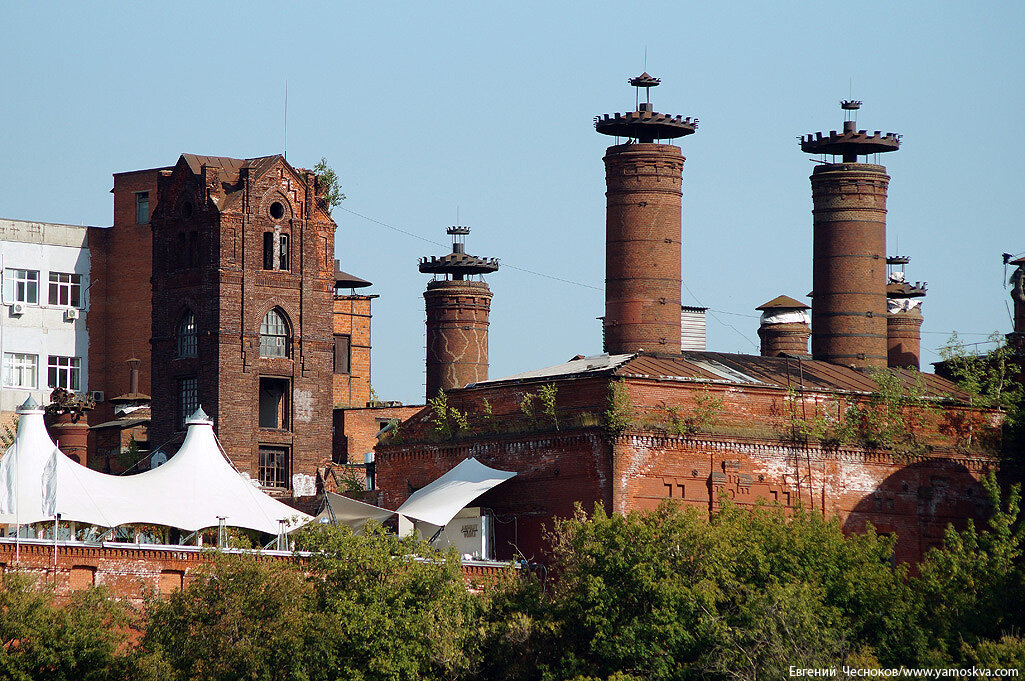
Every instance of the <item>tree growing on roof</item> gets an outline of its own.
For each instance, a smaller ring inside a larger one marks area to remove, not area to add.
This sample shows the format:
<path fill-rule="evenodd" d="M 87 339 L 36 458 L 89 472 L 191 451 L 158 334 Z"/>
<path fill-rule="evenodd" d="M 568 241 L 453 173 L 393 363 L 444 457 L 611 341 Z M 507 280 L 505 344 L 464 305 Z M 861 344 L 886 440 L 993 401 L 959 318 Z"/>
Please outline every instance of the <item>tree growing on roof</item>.
<path fill-rule="evenodd" d="M 329 165 L 324 157 L 314 166 L 313 171 L 316 177 L 322 203 L 326 210 L 330 212 L 332 208 L 336 207 L 346 198 L 345 194 L 341 192 L 340 182 L 335 171 Z"/>

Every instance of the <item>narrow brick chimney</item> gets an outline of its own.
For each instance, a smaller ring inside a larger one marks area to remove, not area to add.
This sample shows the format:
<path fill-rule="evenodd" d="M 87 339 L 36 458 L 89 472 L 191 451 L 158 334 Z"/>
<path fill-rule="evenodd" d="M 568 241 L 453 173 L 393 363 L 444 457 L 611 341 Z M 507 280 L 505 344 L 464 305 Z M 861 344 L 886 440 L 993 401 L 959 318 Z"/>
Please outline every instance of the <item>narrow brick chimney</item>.
<path fill-rule="evenodd" d="M 887 259 L 888 272 L 887 295 L 887 333 L 888 367 L 920 369 L 921 328 L 923 317 L 921 310 L 921 299 L 926 293 L 926 283 L 918 282 L 912 284 L 906 281 L 903 266 L 911 260 L 905 256 L 892 256 Z M 899 264 L 900 269 L 894 269 Z"/>
<path fill-rule="evenodd" d="M 756 308 L 762 312 L 758 332 L 761 342 L 761 356 L 776 357 L 781 355 L 808 356 L 808 341 L 812 331 L 808 324 L 810 317 L 808 311 L 811 307 L 787 296 L 781 295 Z"/>
<path fill-rule="evenodd" d="M 888 362 L 887 343 L 885 258 L 886 204 L 889 177 L 884 166 L 858 162 L 858 156 L 895 151 L 899 148 L 900 135 L 858 130 L 855 116 L 862 102 L 851 100 L 840 103 L 846 117 L 842 133 L 813 133 L 800 138 L 801 150 L 832 159 L 816 166 L 811 176 L 813 200 L 813 256 L 812 355 L 816 359 L 860 369 L 886 367 Z"/>
<path fill-rule="evenodd" d="M 681 190 L 684 158 L 678 145 L 656 143 L 695 133 L 698 120 L 654 112 L 650 100 L 650 89 L 661 81 L 645 73 L 628 81 L 637 89 L 639 102 L 641 88 L 645 91 L 645 102 L 640 102 L 635 111 L 595 117 L 596 132 L 628 140 L 607 148 L 605 157 L 607 193 L 606 238 L 606 291 L 604 323 L 604 350 L 613 354 L 644 350 L 679 354 L 681 347 Z"/>
<path fill-rule="evenodd" d="M 436 275 L 424 292 L 427 330 L 426 388 L 427 400 L 437 396 L 439 390 L 449 390 L 487 379 L 489 366 L 488 349 L 488 335 L 490 304 L 493 295 L 484 280 L 471 280 L 466 277 L 497 271 L 499 267 L 497 259 L 473 256 L 465 253 L 465 237 L 470 231 L 469 227 L 453 226 L 446 231 L 453 236 L 453 250 L 449 255 L 419 259 L 419 271 Z"/>

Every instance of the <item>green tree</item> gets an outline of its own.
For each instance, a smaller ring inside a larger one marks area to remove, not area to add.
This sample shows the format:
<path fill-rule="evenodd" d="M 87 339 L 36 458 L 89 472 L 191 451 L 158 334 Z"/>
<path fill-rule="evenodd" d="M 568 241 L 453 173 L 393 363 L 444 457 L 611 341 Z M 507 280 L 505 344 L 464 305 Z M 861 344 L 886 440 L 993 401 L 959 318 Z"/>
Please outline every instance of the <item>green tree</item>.
<path fill-rule="evenodd" d="M 333 208 L 339 205 L 346 198 L 345 194 L 341 192 L 340 182 L 335 171 L 327 163 L 326 158 L 323 158 L 314 166 L 313 171 L 316 177 L 322 203 L 323 207 L 329 212 Z"/>
<path fill-rule="evenodd" d="M 1012 486 L 1003 500 L 995 477 L 991 474 L 982 479 L 992 505 L 992 512 L 984 530 L 979 531 L 971 520 L 962 532 L 948 526 L 942 547 L 930 551 L 920 566 L 920 576 L 914 583 L 931 639 L 930 644 L 944 656 L 959 660 L 963 643 L 972 648 L 987 640 L 996 641 L 1003 635 L 1021 631 L 1025 623 L 1025 572 L 1022 565 L 1025 536 L 1025 527 L 1020 516 L 1020 485 Z"/>
<path fill-rule="evenodd" d="M 209 564 L 200 569 L 185 589 L 149 603 L 145 634 L 135 661 L 137 668 L 154 676 L 174 681 L 256 679 L 303 679 L 326 678 L 317 658 L 316 616 L 309 609 L 311 588 L 295 565 L 243 555 L 213 554 Z"/>
<path fill-rule="evenodd" d="M 481 652 L 475 626 L 480 605 L 464 582 L 458 557 L 453 553 L 441 554 L 419 539 L 388 534 L 381 528 L 370 523 L 358 537 L 346 529 L 320 525 L 308 527 L 297 540 L 300 547 L 313 551 L 306 563 L 313 589 L 313 607 L 319 618 L 317 629 L 320 660 L 332 672 L 328 678 L 366 680 L 458 679 L 470 675 Z"/>
<path fill-rule="evenodd" d="M 23 574 L 5 574 L 0 581 L 0 678 L 22 681 L 58 680 L 63 681 L 95 681 L 124 678 L 126 663 L 122 650 L 127 638 L 128 611 L 116 602 L 108 598 L 103 588 L 74 592 L 65 604 L 57 604 L 51 587 L 36 585 L 31 578 Z"/>
<path fill-rule="evenodd" d="M 726 501 L 710 521 L 706 513 L 665 503 L 654 512 L 607 515 L 599 505 L 589 517 L 580 510 L 574 518 L 557 522 L 551 535 L 553 579 L 546 583 L 516 583 L 490 596 L 486 643 L 493 665 L 514 668 L 517 674 L 490 678 L 567 679 L 578 677 L 606 678 L 618 673 L 652 679 L 778 679 L 789 664 L 835 663 L 850 655 L 891 660 L 912 654 L 922 642 L 918 612 L 905 582 L 906 570 L 891 567 L 892 541 L 872 534 L 845 538 L 837 520 L 826 521 L 818 513 L 793 510 L 789 517 L 777 508 L 737 509 Z"/>

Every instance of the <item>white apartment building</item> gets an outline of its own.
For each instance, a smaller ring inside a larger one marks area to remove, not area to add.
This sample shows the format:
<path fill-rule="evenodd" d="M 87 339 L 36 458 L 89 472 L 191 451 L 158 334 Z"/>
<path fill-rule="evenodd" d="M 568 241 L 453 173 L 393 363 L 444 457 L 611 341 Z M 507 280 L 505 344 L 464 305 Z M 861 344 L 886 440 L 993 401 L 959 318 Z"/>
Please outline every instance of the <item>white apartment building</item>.
<path fill-rule="evenodd" d="M 0 386 L 0 415 L 8 416 L 31 394 L 39 404 L 48 404 L 50 390 L 59 386 L 80 394 L 87 391 L 88 340 L 86 322 L 90 266 L 87 227 L 16 220 L 0 219 L 0 270 L 2 274 L 0 293 L 0 350 L 2 354 L 2 374 Z"/>

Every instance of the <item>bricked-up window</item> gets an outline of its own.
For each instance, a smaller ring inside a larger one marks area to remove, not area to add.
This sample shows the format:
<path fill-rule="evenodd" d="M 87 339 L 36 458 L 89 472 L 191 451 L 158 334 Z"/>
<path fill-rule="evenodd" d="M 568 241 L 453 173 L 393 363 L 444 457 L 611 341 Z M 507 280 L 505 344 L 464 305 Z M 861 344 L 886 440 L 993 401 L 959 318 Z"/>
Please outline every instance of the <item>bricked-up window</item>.
<path fill-rule="evenodd" d="M 148 192 L 136 192 L 136 224 L 147 224 L 149 221 L 149 199 Z"/>
<path fill-rule="evenodd" d="M 288 357 L 290 344 L 288 323 L 285 318 L 284 313 L 277 309 L 273 309 L 266 314 L 261 323 L 260 330 L 260 357 Z"/>
<path fill-rule="evenodd" d="M 288 379 L 281 378 L 261 377 L 259 381 L 259 428 L 289 430 L 289 402 L 290 392 Z"/>
<path fill-rule="evenodd" d="M 80 387 L 80 371 L 81 359 L 77 357 L 48 356 L 48 373 L 47 384 L 50 389 L 59 387 L 71 391 L 78 391 Z"/>
<path fill-rule="evenodd" d="M 194 413 L 199 407 L 197 378 L 193 377 L 179 378 L 178 387 L 178 406 L 179 416 L 178 421 L 180 427 L 184 427 L 186 419 Z"/>
<path fill-rule="evenodd" d="M 350 335 L 334 334 L 334 373 L 341 374 L 349 374 L 351 362 L 351 339 Z"/>
<path fill-rule="evenodd" d="M 287 488 L 289 449 L 284 447 L 260 445 L 259 450 L 259 466 L 258 473 L 260 484 L 266 487 Z"/>
<path fill-rule="evenodd" d="M 49 279 L 48 301 L 50 305 L 81 307 L 81 274 L 50 272 Z"/>
<path fill-rule="evenodd" d="M 289 248 L 289 234 L 279 234 L 279 269 L 283 271 L 287 271 L 290 269 Z"/>
<path fill-rule="evenodd" d="M 5 269 L 4 274 L 4 299 L 6 303 L 21 302 L 32 304 L 38 304 L 39 278 L 39 271 L 20 269 Z"/>
<path fill-rule="evenodd" d="M 274 270 L 274 236 L 273 232 L 263 232 L 263 270 Z"/>
<path fill-rule="evenodd" d="M 181 358 L 190 357 L 195 357 L 197 354 L 198 342 L 198 334 L 195 317 L 191 310 L 184 314 L 178 326 L 176 335 L 177 357 Z"/>
<path fill-rule="evenodd" d="M 6 387 L 35 389 L 37 385 L 38 363 L 38 356 L 33 354 L 19 353 L 3 353 L 3 385 Z"/>

